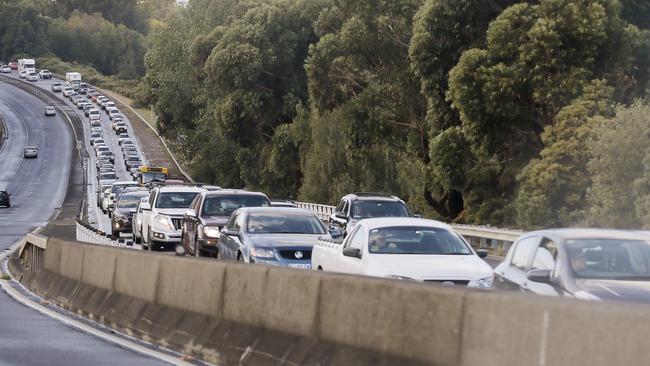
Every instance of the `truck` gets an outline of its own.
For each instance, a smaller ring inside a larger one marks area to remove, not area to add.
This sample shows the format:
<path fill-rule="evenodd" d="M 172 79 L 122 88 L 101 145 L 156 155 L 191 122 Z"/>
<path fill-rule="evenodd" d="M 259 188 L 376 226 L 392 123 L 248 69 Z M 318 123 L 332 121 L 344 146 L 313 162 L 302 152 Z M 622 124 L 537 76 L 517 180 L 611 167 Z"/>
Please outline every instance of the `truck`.
<path fill-rule="evenodd" d="M 67 73 L 66 74 L 66 80 L 69 85 L 70 86 L 74 88 L 72 89 L 78 90 L 82 81 L 81 74 L 77 72 L 69 72 Z"/>
<path fill-rule="evenodd" d="M 388 217 L 361 220 L 344 240 L 340 240 L 343 233 L 339 230 L 332 229 L 329 235 L 321 236 L 313 247 L 311 261 L 311 269 L 316 270 L 440 284 L 446 286 L 458 286 L 487 289 L 493 286 L 493 270 L 482 258 L 487 257 L 487 251 L 481 249 L 477 252 L 459 235 L 448 225 L 438 221 L 411 217 Z"/>
<path fill-rule="evenodd" d="M 28 73 L 34 73 L 36 72 L 36 68 L 34 59 L 18 59 L 18 70 L 19 72 L 24 70 Z"/>

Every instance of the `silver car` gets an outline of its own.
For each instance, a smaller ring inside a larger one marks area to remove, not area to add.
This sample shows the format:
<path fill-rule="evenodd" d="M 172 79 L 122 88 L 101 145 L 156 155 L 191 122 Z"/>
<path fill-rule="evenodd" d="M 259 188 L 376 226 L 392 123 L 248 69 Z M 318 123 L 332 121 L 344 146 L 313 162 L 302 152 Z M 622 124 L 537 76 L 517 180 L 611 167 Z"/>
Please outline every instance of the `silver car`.
<path fill-rule="evenodd" d="M 321 221 L 312 213 L 302 209 L 279 207 L 250 207 L 240 209 L 234 212 L 221 233 L 218 244 L 218 255 L 220 259 L 238 261 L 248 263 L 257 263 L 297 268 L 309 269 L 311 265 L 311 253 L 313 247 L 320 236 L 326 234 L 327 230 Z"/>

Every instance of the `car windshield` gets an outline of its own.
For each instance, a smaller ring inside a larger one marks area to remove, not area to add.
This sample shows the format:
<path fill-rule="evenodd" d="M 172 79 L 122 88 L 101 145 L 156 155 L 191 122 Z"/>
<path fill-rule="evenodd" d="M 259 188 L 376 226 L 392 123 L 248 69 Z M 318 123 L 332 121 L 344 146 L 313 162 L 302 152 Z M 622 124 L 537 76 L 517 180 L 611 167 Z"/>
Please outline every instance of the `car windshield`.
<path fill-rule="evenodd" d="M 163 181 L 167 178 L 167 174 L 163 173 L 159 173 L 147 172 L 146 173 L 142 173 L 142 183 L 146 183 L 154 181 Z"/>
<path fill-rule="evenodd" d="M 310 214 L 298 214 L 288 213 L 284 214 L 280 213 L 272 214 L 259 214 L 253 213 L 248 216 L 247 229 L 247 233 L 262 234 L 325 234 L 325 227 L 318 218 Z"/>
<path fill-rule="evenodd" d="M 635 280 L 650 280 L 650 243 L 640 240 L 593 239 L 580 239 L 578 240 L 567 240 L 566 245 L 571 268 L 577 278 L 594 279 Z"/>
<path fill-rule="evenodd" d="M 198 193 L 196 192 L 165 192 L 161 193 L 156 201 L 156 208 L 189 208 L 192 202 Z"/>
<path fill-rule="evenodd" d="M 378 217 L 406 217 L 410 216 L 409 212 L 404 203 L 397 201 L 383 201 L 385 200 L 377 201 L 365 200 L 363 201 L 357 201 L 352 204 L 351 215 L 353 219 L 360 219 Z"/>
<path fill-rule="evenodd" d="M 117 204 L 117 208 L 136 208 L 142 197 L 146 197 L 149 195 L 148 192 L 141 192 L 137 193 L 130 193 L 121 195 Z"/>
<path fill-rule="evenodd" d="M 137 183 L 133 184 L 113 184 L 111 189 L 113 194 L 114 193 L 115 193 L 121 189 L 125 187 L 133 186 L 137 186 Z"/>
<path fill-rule="evenodd" d="M 117 179 L 117 177 L 115 173 L 103 173 L 100 175 L 100 179 Z"/>
<path fill-rule="evenodd" d="M 468 246 L 463 242 L 457 234 L 442 228 L 437 228 L 417 226 L 404 226 L 402 227 L 391 227 L 372 229 L 369 234 L 368 244 L 369 252 L 375 254 L 414 254 L 437 255 L 471 255 L 472 253 Z"/>
<path fill-rule="evenodd" d="M 264 196 L 260 195 L 220 195 L 218 196 L 208 196 L 205 200 L 202 211 L 202 216 L 230 216 L 236 209 L 244 207 L 266 207 L 270 206 L 268 199 Z"/>

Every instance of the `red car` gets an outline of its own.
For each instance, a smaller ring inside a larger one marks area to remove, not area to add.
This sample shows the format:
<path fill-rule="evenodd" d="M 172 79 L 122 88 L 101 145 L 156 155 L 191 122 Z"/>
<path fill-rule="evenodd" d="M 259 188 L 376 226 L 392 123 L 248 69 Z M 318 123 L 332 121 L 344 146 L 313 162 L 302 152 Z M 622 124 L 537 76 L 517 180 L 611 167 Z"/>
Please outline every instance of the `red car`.
<path fill-rule="evenodd" d="M 13 70 L 17 70 L 18 68 L 18 64 L 15 62 L 11 62 L 8 64 L 12 71 Z"/>

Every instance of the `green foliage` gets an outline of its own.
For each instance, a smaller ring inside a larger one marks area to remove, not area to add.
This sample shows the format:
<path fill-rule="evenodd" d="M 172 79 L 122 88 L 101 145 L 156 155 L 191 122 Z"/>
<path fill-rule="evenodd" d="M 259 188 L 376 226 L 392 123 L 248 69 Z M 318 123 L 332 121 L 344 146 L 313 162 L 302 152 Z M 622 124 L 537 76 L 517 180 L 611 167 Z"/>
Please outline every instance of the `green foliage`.
<path fill-rule="evenodd" d="M 533 159 L 519 175 L 520 188 L 515 203 L 517 214 L 517 221 L 520 226 L 535 228 L 568 226 L 584 222 L 586 210 L 588 206 L 587 193 L 592 184 L 587 165 L 591 157 L 591 151 L 586 145 L 602 127 L 603 117 L 611 117 L 613 113 L 612 101 L 613 89 L 601 80 L 594 82 L 586 88 L 582 96 L 578 98 L 559 112 L 553 124 L 548 126 L 542 136 L 545 147 L 541 152 L 539 158 Z"/>
<path fill-rule="evenodd" d="M 621 107 L 616 110 L 616 116 L 611 119 L 603 120 L 597 135 L 587 146 L 592 156 L 588 165 L 593 181 L 588 198 L 591 205 L 588 219 L 590 224 L 609 227 L 648 227 L 650 220 L 650 183 L 650 153 L 647 142 L 650 135 L 650 106 L 637 101 L 629 107 Z"/>
<path fill-rule="evenodd" d="M 38 7 L 30 4 L 12 0 L 0 0 L 0 59 L 6 60 L 17 55 L 35 55 L 43 53 L 48 49 L 48 28 L 49 20 L 41 14 Z"/>

